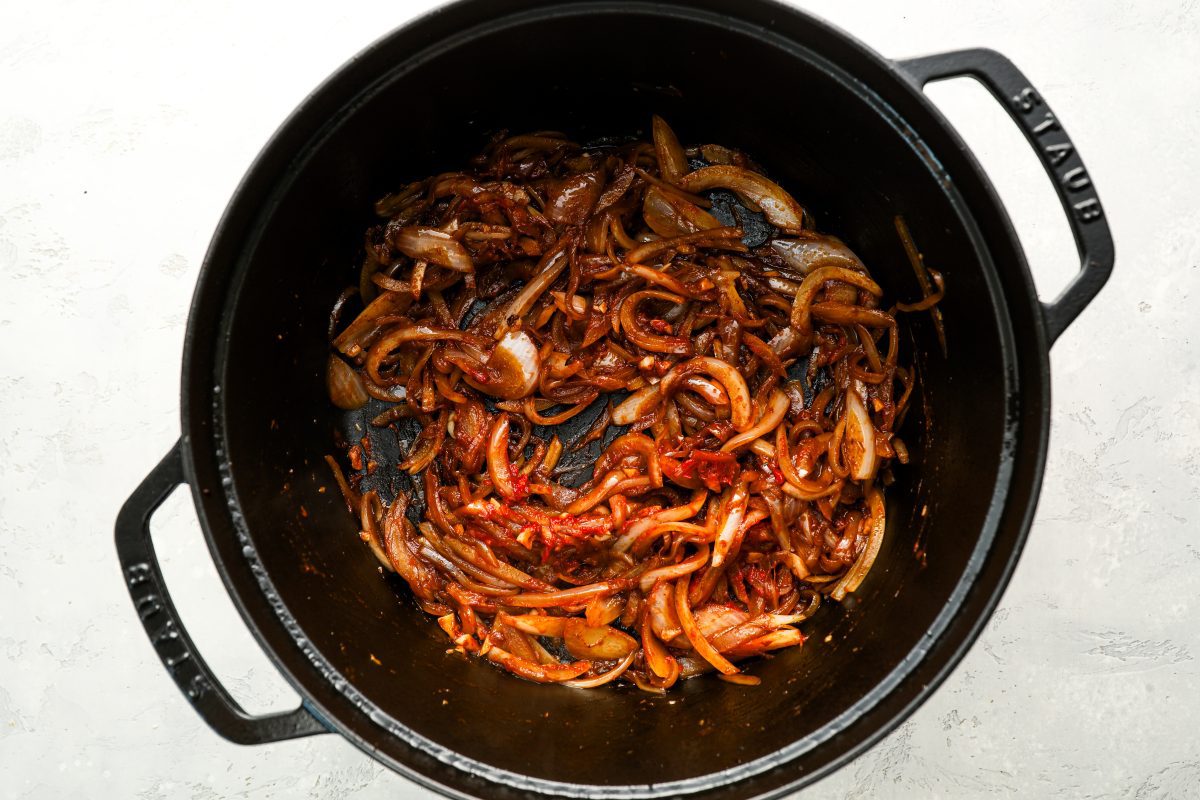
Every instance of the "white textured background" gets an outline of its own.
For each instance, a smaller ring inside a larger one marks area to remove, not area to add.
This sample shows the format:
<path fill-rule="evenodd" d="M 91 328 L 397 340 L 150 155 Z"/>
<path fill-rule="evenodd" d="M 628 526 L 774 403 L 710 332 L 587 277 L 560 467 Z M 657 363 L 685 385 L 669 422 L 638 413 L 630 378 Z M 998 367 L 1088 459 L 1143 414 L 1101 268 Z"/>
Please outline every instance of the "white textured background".
<path fill-rule="evenodd" d="M 368 42 L 425 8 L 424 2 L 248 3 L 226 0 L 186 3 L 45 1 L 0 4 L 0 798 L 430 798 L 333 735 L 253 749 L 224 743 L 195 716 L 159 664 L 129 605 L 110 541 L 117 506 L 178 436 L 178 368 L 187 308 L 202 253 L 226 200 L 259 147 L 306 92 Z M 1039 796 L 1159 798 L 1200 796 L 1200 628 L 1195 619 L 1200 600 L 1200 374 L 1200 192 L 1200 9 L 1196 1 L 983 3 L 913 0 L 868 5 L 824 0 L 805 5 L 891 57 L 984 45 L 1010 55 L 1051 102 L 1084 155 L 1114 228 L 1119 260 L 1113 282 L 1053 350 L 1054 434 L 1039 513 L 1015 579 L 982 639 L 937 695 L 876 749 L 802 795 L 805 800 L 840 798 Z M 169 583 L 200 649 L 238 698 L 252 711 L 289 707 L 296 700 L 243 629 L 202 544 L 189 499 L 180 492 L 154 521 Z M 991 172 L 1016 222 L 1044 296 L 1052 296 L 1075 267 L 1072 243 L 1049 184 L 1019 135 L 981 88 L 960 80 L 931 90 Z"/>

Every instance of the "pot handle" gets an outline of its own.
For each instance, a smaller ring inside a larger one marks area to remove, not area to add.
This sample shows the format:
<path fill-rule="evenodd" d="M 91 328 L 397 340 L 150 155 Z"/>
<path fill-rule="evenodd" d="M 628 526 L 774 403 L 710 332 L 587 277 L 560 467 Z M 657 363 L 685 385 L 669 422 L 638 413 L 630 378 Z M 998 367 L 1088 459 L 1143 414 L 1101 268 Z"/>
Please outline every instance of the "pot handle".
<path fill-rule="evenodd" d="M 1080 270 L 1052 303 L 1041 303 L 1048 341 L 1051 345 L 1095 297 L 1110 277 L 1114 261 L 1114 247 L 1110 231 L 1094 186 L 1076 148 L 1042 96 L 1010 60 L 994 50 L 979 48 L 944 53 L 897 61 L 897 65 L 921 88 L 932 80 L 968 76 L 978 79 L 1005 108 L 1010 116 L 1021 128 L 1054 183 L 1072 229 L 1081 261 Z"/>
<path fill-rule="evenodd" d="M 182 623 L 169 595 L 152 543 L 149 524 L 154 513 L 175 488 L 186 482 L 180 441 L 174 446 L 127 500 L 119 513 L 115 526 L 116 546 L 123 574 L 137 613 L 157 653 L 176 683 L 201 717 L 220 735 L 238 744 L 261 744 L 327 732 L 327 728 L 305 704 L 291 711 L 258 716 L 248 715 L 220 684 L 193 644 Z"/>

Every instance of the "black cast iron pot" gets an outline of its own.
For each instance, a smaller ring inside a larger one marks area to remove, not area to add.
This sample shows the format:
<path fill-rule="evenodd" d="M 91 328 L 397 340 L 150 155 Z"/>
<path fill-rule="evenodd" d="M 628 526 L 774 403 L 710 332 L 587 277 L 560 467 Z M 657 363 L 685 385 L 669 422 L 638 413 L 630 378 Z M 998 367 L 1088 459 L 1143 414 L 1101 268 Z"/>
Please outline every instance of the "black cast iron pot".
<path fill-rule="evenodd" d="M 364 51 L 308 98 L 268 144 L 235 194 L 216 233 L 198 281 L 186 337 L 182 387 L 182 439 L 128 501 L 117 522 L 117 547 L 136 608 L 165 665 L 201 716 L 222 736 L 252 744 L 334 730 L 398 772 L 449 795 L 491 797 L 752 797 L 792 791 L 846 762 L 890 731 L 933 691 L 973 643 L 1009 578 L 1031 522 L 1047 451 L 1049 411 L 1048 348 L 1109 278 L 1114 253 L 1105 217 L 1078 156 L 1045 102 L 1011 63 L 992 51 L 971 50 L 893 63 L 818 20 L 764 0 L 594 3 L 465 0 L 407 25 Z M 914 460 L 888 494 L 889 526 L 882 555 L 852 604 L 826 607 L 808 627 L 809 644 L 754 666 L 764 684 L 752 690 L 702 677 L 661 698 L 630 689 L 579 690 L 527 683 L 488 666 L 447 655 L 444 635 L 379 575 L 322 463 L 340 419 L 325 396 L 326 323 L 331 302 L 351 278 L 373 201 L 406 180 L 459 166 L 495 129 L 561 129 L 579 139 L 644 130 L 653 112 L 667 116 L 684 141 L 716 141 L 748 151 L 864 258 L 892 298 L 920 296 L 891 222 L 901 212 L 930 264 L 944 269 L 950 287 L 943 304 L 950 356 L 942 357 L 926 315 L 913 315 L 914 351 L 922 373 L 923 408 L 906 431 Z M 177 618 L 154 556 L 146 523 L 161 499 L 180 483 L 189 483 L 213 558 L 247 624 L 304 701 L 294 712 L 254 718 L 241 710 L 208 670 Z M 1083 259 L 1079 274 L 1055 302 L 1041 303 L 1007 215 L 974 158 L 920 89 L 929 80 L 962 75 L 982 80 L 1025 133 L 1058 188 Z"/>

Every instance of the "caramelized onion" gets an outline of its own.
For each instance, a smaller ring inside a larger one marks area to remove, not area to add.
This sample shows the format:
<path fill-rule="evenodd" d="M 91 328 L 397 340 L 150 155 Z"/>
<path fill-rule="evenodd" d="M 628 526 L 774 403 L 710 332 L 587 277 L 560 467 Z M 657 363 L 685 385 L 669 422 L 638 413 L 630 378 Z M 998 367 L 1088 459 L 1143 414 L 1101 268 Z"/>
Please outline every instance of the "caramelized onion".
<path fill-rule="evenodd" d="M 691 350 L 691 346 L 687 339 L 679 336 L 656 334 L 646 329 L 638 318 L 637 311 L 640 304 L 648 300 L 655 300 L 678 304 L 683 302 L 683 298 L 669 293 L 656 290 L 644 290 L 628 296 L 622 304 L 620 314 L 621 327 L 624 334 L 630 341 L 645 350 L 662 353 L 685 354 Z"/>
<path fill-rule="evenodd" d="M 721 655 L 708 641 L 698 627 L 688 600 L 688 580 L 686 577 L 678 580 L 675 585 L 675 591 L 676 611 L 684 633 L 698 654 L 716 669 L 725 674 L 734 674 L 739 672 L 738 668 Z"/>
<path fill-rule="evenodd" d="M 611 660 L 622 659 L 637 649 L 638 645 L 636 640 L 624 633 L 607 625 L 590 627 L 585 620 L 577 617 L 570 617 L 565 622 L 563 635 L 564 645 L 567 651 L 573 656 L 580 659 L 601 660 Z"/>
<path fill-rule="evenodd" d="M 334 405 L 343 410 L 356 410 L 365 405 L 370 399 L 364 387 L 362 379 L 357 372 L 336 355 L 329 355 L 326 375 L 327 387 L 330 398 Z"/>
<path fill-rule="evenodd" d="M 878 555 L 883 541 L 886 528 L 886 512 L 882 496 L 878 489 L 872 488 L 866 497 L 871 516 L 867 542 L 861 554 L 847 573 L 834 584 L 829 596 L 836 600 L 843 600 L 846 594 L 857 590 L 866 576 Z"/>
<path fill-rule="evenodd" d="M 851 477 L 857 480 L 868 480 L 874 476 L 876 465 L 875 428 L 857 389 L 852 388 L 845 395 L 845 411 L 847 422 L 842 442 L 843 457 Z"/>
<path fill-rule="evenodd" d="M 864 274 L 840 267 L 827 266 L 817 268 L 805 277 L 796 295 L 791 316 L 791 324 L 801 339 L 805 340 L 812 335 L 811 311 L 810 307 L 817 292 L 829 281 L 838 281 L 860 288 L 876 296 L 882 295 L 882 290 L 874 281 Z"/>
<path fill-rule="evenodd" d="M 705 167 L 685 175 L 679 182 L 680 187 L 690 192 L 698 192 L 716 188 L 727 188 L 758 206 L 770 222 L 782 231 L 795 234 L 803 231 L 805 214 L 804 210 L 782 187 L 759 174 L 737 166 L 722 166 Z"/>
<path fill-rule="evenodd" d="M 666 191 L 655 186 L 651 186 L 646 190 L 643 202 L 642 212 L 647 226 L 655 233 L 663 237 L 669 237 L 685 234 L 689 234 L 721 227 L 720 221 L 700 207 L 675 193 Z"/>
<path fill-rule="evenodd" d="M 750 156 L 715 144 L 685 151 L 664 119 L 652 119 L 652 141 L 584 147 L 551 130 L 494 139 L 468 169 L 410 182 L 375 205 L 382 220 L 367 232 L 356 285 L 341 293 L 326 327 L 332 342 L 325 376 L 331 402 L 344 410 L 362 409 L 371 398 L 386 406 L 370 413 L 375 435 L 394 427 L 402 456 L 370 451 L 378 437 L 347 427 L 349 478 L 335 458 L 326 458 L 367 552 L 398 577 L 461 653 L 485 659 L 521 679 L 585 689 L 621 681 L 658 694 L 687 679 L 713 672 L 740 685 L 758 684 L 733 663 L 804 642 L 798 626 L 816 612 L 823 597 L 840 600 L 860 588 L 881 553 L 886 523 L 882 488 L 909 453 L 897 430 L 911 408 L 918 373 L 900 360 L 903 311 L 931 311 L 941 337 L 942 276 L 925 266 L 901 219 L 896 227 L 923 291 L 915 302 L 887 304 L 866 266 L 843 240 L 811 230 L 811 219 L 789 193 L 759 172 Z M 367 305 L 347 326 L 342 319 L 357 296 Z M 385 506 L 376 487 L 386 487 L 396 498 Z M 688 153 L 708 163 L 692 172 Z"/>
<path fill-rule="evenodd" d="M 672 368 L 663 379 L 659 387 L 660 393 L 668 395 L 686 375 L 698 372 L 712 376 L 722 385 L 730 399 L 730 420 L 737 430 L 746 430 L 751 424 L 752 403 L 748 387 L 742 375 L 734 366 L 720 359 L 706 356 L 699 356 Z"/>
<path fill-rule="evenodd" d="M 693 494 L 691 500 L 687 504 L 666 509 L 651 514 L 628 524 L 625 531 L 613 546 L 614 551 L 619 553 L 627 551 L 643 534 L 660 524 L 677 522 L 689 519 L 699 513 L 708 497 L 708 492 L 704 489 L 698 489 Z"/>
<path fill-rule="evenodd" d="M 790 406 L 790 402 L 785 394 L 779 389 L 775 389 L 770 396 L 767 405 L 758 421 L 752 426 L 728 440 L 721 447 L 721 452 L 729 452 L 734 451 L 757 440 L 761 437 L 774 431 L 783 420 Z"/>
<path fill-rule="evenodd" d="M 545 683 L 565 681 L 577 678 L 587 672 L 591 667 L 590 662 L 578 661 L 571 664 L 549 665 L 542 664 L 519 657 L 495 645 L 486 650 L 485 657 L 515 674 L 530 681 Z"/>
<path fill-rule="evenodd" d="M 474 375 L 464 375 L 464 379 L 471 385 L 490 396 L 511 400 L 521 399 L 531 394 L 537 387 L 541 366 L 541 360 L 538 349 L 525 331 L 508 331 L 497 343 L 486 361 L 487 371 Z"/>
<path fill-rule="evenodd" d="M 646 607 L 646 616 L 653 631 L 663 642 L 670 642 L 682 634 L 682 628 L 674 607 L 674 591 L 672 583 L 665 581 L 658 581 L 647 596 Z"/>
<path fill-rule="evenodd" d="M 720 568 L 733 548 L 742 525 L 749 499 L 748 484 L 741 480 L 734 489 L 729 490 L 723 498 L 722 505 L 724 515 L 717 530 L 711 565 L 715 568 Z"/>
<path fill-rule="evenodd" d="M 646 660 L 647 666 L 654 675 L 661 679 L 669 678 L 673 675 L 677 677 L 680 670 L 678 663 L 667 651 L 660 641 L 656 632 L 652 627 L 649 615 L 645 615 L 642 620 L 640 632 L 643 652 Z M 673 590 L 671 584 L 665 583 L 658 584 L 666 594 L 669 599 L 673 599 Z M 681 626 L 675 636 L 682 634 Z"/>
<path fill-rule="evenodd" d="M 632 664 L 638 654 L 636 650 L 632 650 L 614 667 L 608 671 L 592 678 L 584 678 L 562 681 L 562 684 L 574 688 L 595 688 L 611 682 L 621 676 Z"/>
<path fill-rule="evenodd" d="M 624 257 L 625 263 L 636 264 L 649 263 L 666 252 L 690 249 L 697 247 L 709 247 L 721 249 L 740 250 L 745 249 L 741 242 L 742 232 L 740 228 L 732 227 L 721 227 L 651 241 L 629 250 Z"/>
<path fill-rule="evenodd" d="M 787 266 L 803 277 L 815 268 L 821 266 L 833 266 L 865 272 L 866 269 L 861 260 L 840 240 L 832 236 L 817 236 L 812 238 L 784 239 L 775 239 L 769 245 L 783 260 Z"/>
<path fill-rule="evenodd" d="M 688 558 L 673 564 L 650 570 L 643 574 L 640 580 L 640 587 L 643 592 L 650 591 L 656 582 L 670 580 L 694 573 L 704 566 L 709 557 L 709 549 L 706 543 L 694 554 Z"/>
<path fill-rule="evenodd" d="M 504 314 L 505 322 L 509 323 L 525 315 L 537 300 L 559 276 L 566 267 L 569 260 L 567 252 L 568 241 L 563 240 L 540 261 L 535 269 L 536 277 L 527 284 L 509 305 Z"/>
<path fill-rule="evenodd" d="M 583 221 L 595 206 L 603 188 L 602 177 L 599 173 L 592 171 L 571 176 L 554 182 L 548 189 L 544 212 L 547 218 L 556 222 L 570 224 L 577 224 Z"/>
<path fill-rule="evenodd" d="M 566 606 L 587 601 L 596 596 L 608 595 L 627 589 L 629 582 L 621 580 L 611 580 L 554 592 L 528 593 L 517 595 L 508 599 L 508 605 L 527 608 L 545 608 Z"/>
<path fill-rule="evenodd" d="M 490 430 L 487 451 L 488 474 L 496 491 L 503 497 L 510 500 L 519 497 L 524 497 L 528 492 L 527 488 L 519 491 L 513 467 L 508 458 L 510 421 L 507 414 L 501 414 L 496 417 Z"/>
<path fill-rule="evenodd" d="M 559 638 L 563 637 L 567 618 L 542 614 L 510 615 L 500 610 L 497 615 L 496 620 L 516 629 L 532 635 Z"/>
<path fill-rule="evenodd" d="M 397 230 L 390 237 L 391 244 L 398 250 L 411 258 L 428 262 L 460 272 L 474 272 L 474 265 L 468 252 L 460 243 L 448 234 L 435 228 L 409 226 Z"/>
<path fill-rule="evenodd" d="M 653 411 L 659 403 L 660 393 L 658 386 L 646 386 L 630 395 L 615 408 L 612 415 L 612 420 L 614 424 L 622 426 L 631 425 Z"/>
<path fill-rule="evenodd" d="M 654 147 L 658 163 L 659 171 L 663 180 L 672 184 L 678 184 L 681 178 L 687 171 L 687 164 L 683 150 L 674 132 L 662 117 L 654 115 L 652 119 L 652 130 Z"/>

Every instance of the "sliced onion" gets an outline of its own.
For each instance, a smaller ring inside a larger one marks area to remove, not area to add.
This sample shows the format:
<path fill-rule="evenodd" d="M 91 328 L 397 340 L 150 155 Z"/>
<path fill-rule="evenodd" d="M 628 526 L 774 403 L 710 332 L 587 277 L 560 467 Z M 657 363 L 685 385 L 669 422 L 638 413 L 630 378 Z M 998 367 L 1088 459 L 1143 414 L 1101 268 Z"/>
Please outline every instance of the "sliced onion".
<path fill-rule="evenodd" d="M 563 640 L 566 651 L 576 658 L 600 661 L 620 659 L 637 650 L 638 642 L 628 635 L 608 625 L 590 627 L 583 618 L 571 617 L 566 619 L 564 626 Z"/>
<path fill-rule="evenodd" d="M 681 388 L 694 392 L 713 407 L 725 406 L 729 405 L 729 396 L 720 385 L 697 374 L 687 376 L 682 380 Z"/>
<path fill-rule="evenodd" d="M 460 563 L 474 567 L 482 577 L 491 576 L 491 580 L 495 581 L 503 586 L 517 586 L 536 591 L 543 591 L 553 587 L 548 584 L 533 577 L 502 560 L 498 559 L 482 542 L 476 542 L 472 545 L 454 538 L 448 537 L 442 540 L 446 547 L 461 559 Z"/>
<path fill-rule="evenodd" d="M 610 670 L 592 678 L 567 680 L 560 682 L 565 686 L 584 689 L 602 686 L 620 677 L 632 664 L 637 654 L 636 650 L 631 652 Z"/>
<path fill-rule="evenodd" d="M 745 686 L 761 686 L 762 680 L 757 676 L 745 674 L 728 675 L 722 674 L 716 677 L 721 680 L 728 683 Z"/>
<path fill-rule="evenodd" d="M 502 327 L 525 315 L 541 295 L 558 277 L 569 263 L 567 248 L 571 240 L 564 236 L 553 248 L 542 257 L 535 269 L 535 276 L 512 301 L 505 311 L 502 320 Z"/>
<path fill-rule="evenodd" d="M 539 413 L 537 406 L 542 405 L 543 409 L 558 405 L 552 401 L 541 400 L 526 396 L 521 405 L 521 411 L 528 420 L 536 425 L 551 427 L 559 425 L 586 410 L 600 394 L 593 391 L 578 403 L 558 413 L 547 417 Z"/>
<path fill-rule="evenodd" d="M 492 610 L 489 605 L 493 599 L 505 597 L 516 593 L 516 587 L 506 584 L 502 587 L 498 585 L 499 581 L 492 576 L 486 575 L 452 554 L 443 553 L 428 540 L 423 540 L 419 552 L 422 557 L 454 578 L 454 582 L 446 584 L 446 591 L 458 599 L 457 595 L 464 589 L 474 593 L 488 600 L 488 603 L 470 602 L 473 607 Z"/>
<path fill-rule="evenodd" d="M 804 230 L 804 209 L 782 187 L 759 174 L 737 166 L 709 166 L 687 174 L 680 181 L 679 185 L 688 192 L 698 192 L 716 188 L 727 188 L 760 207 L 770 222 L 785 232 L 797 234 Z"/>
<path fill-rule="evenodd" d="M 627 525 L 625 530 L 613 546 L 614 552 L 626 552 L 640 537 L 644 533 L 658 525 L 665 523 L 678 522 L 690 519 L 700 512 L 708 498 L 708 491 L 702 488 L 694 491 L 691 499 L 687 504 L 666 509 L 632 522 Z"/>
<path fill-rule="evenodd" d="M 496 617 L 497 622 L 535 636 L 545 636 L 553 638 L 563 638 L 567 618 L 540 614 L 511 615 L 501 610 Z"/>
<path fill-rule="evenodd" d="M 725 654 L 731 659 L 741 659 L 761 654 L 768 651 L 800 645 L 804 642 L 805 638 L 797 628 L 786 627 L 771 632 L 733 648 Z"/>
<path fill-rule="evenodd" d="M 382 505 L 377 493 L 373 491 L 368 491 L 362 495 L 360 506 L 360 519 L 362 526 L 361 536 L 383 567 L 390 572 L 394 573 L 395 569 L 387 555 L 385 550 L 382 532 L 379 525 L 379 519 L 382 514 Z"/>
<path fill-rule="evenodd" d="M 806 276 L 795 297 L 791 317 L 792 327 L 796 330 L 797 338 L 806 343 L 812 338 L 812 327 L 810 306 L 818 291 L 829 281 L 840 281 L 860 288 L 876 296 L 882 296 L 882 288 L 865 274 L 839 267 L 818 267 Z"/>
<path fill-rule="evenodd" d="M 807 502 L 814 502 L 829 497 L 837 497 L 844 486 L 844 482 L 840 480 L 835 480 L 825 488 L 814 491 L 807 491 L 787 481 L 783 486 L 782 490 L 791 497 Z"/>
<path fill-rule="evenodd" d="M 619 596 L 614 595 L 609 597 L 598 596 L 591 599 L 585 609 L 585 618 L 588 625 L 593 627 L 611 624 L 620 617 L 626 605 L 626 600 Z"/>
<path fill-rule="evenodd" d="M 510 417 L 502 413 L 496 417 L 490 429 L 486 457 L 489 476 L 496 491 L 504 498 L 510 500 L 524 496 L 525 492 L 518 492 L 511 463 L 508 458 Z"/>
<path fill-rule="evenodd" d="M 667 679 L 674 675 L 677 679 L 680 669 L 678 662 L 667 651 L 654 632 L 649 615 L 643 615 L 640 627 L 643 654 L 645 658 L 647 667 L 660 679 Z M 668 597 L 668 603 L 673 599 L 673 587 L 667 583 L 660 584 Z M 676 635 L 681 635 L 682 631 L 681 625 Z"/>
<path fill-rule="evenodd" d="M 658 387 L 653 385 L 649 385 L 631 394 L 614 409 L 612 415 L 612 423 L 619 426 L 626 426 L 634 423 L 651 413 L 658 404 L 661 397 Z"/>
<path fill-rule="evenodd" d="M 761 614 L 733 627 L 729 628 L 717 635 L 707 635 L 710 641 L 721 653 L 726 653 L 751 640 L 755 639 L 783 626 L 784 623 L 777 622 L 772 615 Z"/>
<path fill-rule="evenodd" d="M 685 635 L 697 653 L 716 669 L 725 674 L 734 674 L 739 672 L 738 668 L 719 653 L 707 640 L 698 628 L 688 600 L 688 589 L 689 577 L 682 577 L 675 583 L 675 595 L 676 611 Z"/>
<path fill-rule="evenodd" d="M 416 475 L 425 470 L 440 451 L 446 437 L 446 424 L 448 416 L 448 411 L 441 411 L 437 418 L 421 430 L 413 444 L 411 452 L 397 465 L 399 469 L 408 471 L 412 475 Z"/>
<path fill-rule="evenodd" d="M 721 222 L 705 210 L 675 193 L 669 192 L 651 185 L 644 195 L 642 211 L 644 220 L 649 228 L 660 236 L 669 237 L 722 227 Z"/>
<path fill-rule="evenodd" d="M 685 535 L 680 539 L 700 542 L 712 540 L 713 532 L 711 525 L 702 525 L 686 522 L 661 522 L 653 525 L 642 533 L 633 544 L 631 550 L 636 555 L 641 556 L 650 548 L 655 540 L 670 533 L 680 533 Z"/>
<path fill-rule="evenodd" d="M 590 305 L 588 298 L 577 295 L 573 295 L 570 300 L 570 311 L 581 318 L 587 315 Z M 556 291 L 552 291 L 551 294 L 554 298 L 555 302 L 555 306 L 566 313 L 568 309 L 566 296 L 564 292 Z"/>
<path fill-rule="evenodd" d="M 703 659 L 692 655 L 678 655 L 677 660 L 681 668 L 680 679 L 686 679 L 700 675 L 709 673 L 713 671 L 713 666 Z"/>
<path fill-rule="evenodd" d="M 637 457 L 641 460 L 643 469 L 652 486 L 659 487 L 663 485 L 661 471 L 658 460 L 658 451 L 654 440 L 642 433 L 633 432 L 624 434 L 614 439 L 596 463 L 595 472 L 602 474 L 617 466 L 629 457 Z"/>
<path fill-rule="evenodd" d="M 820 236 L 812 238 L 786 239 L 775 239 L 770 242 L 771 247 L 791 269 L 803 276 L 820 266 L 835 266 L 865 272 L 866 268 L 856 254 L 837 237 L 829 236 Z"/>
<path fill-rule="evenodd" d="M 867 543 L 862 553 L 845 575 L 835 583 L 830 593 L 831 598 L 839 601 L 843 600 L 846 594 L 856 591 L 868 573 L 877 557 L 882 545 L 886 528 L 886 509 L 882 495 L 878 488 L 873 487 L 867 494 L 868 507 L 870 511 L 870 527 Z"/>
<path fill-rule="evenodd" d="M 674 607 L 673 583 L 661 581 L 656 583 L 646 599 L 646 617 L 654 633 L 661 639 L 668 642 L 682 634 L 682 628 Z"/>
<path fill-rule="evenodd" d="M 659 172 L 663 180 L 672 184 L 678 184 L 681 177 L 689 170 L 682 147 L 674 132 L 662 117 L 654 115 L 652 121 L 652 137 L 659 168 Z"/>
<path fill-rule="evenodd" d="M 334 457 L 327 454 L 324 458 L 332 473 L 349 511 L 353 515 L 359 511 L 361 500 L 360 495 L 348 482 L 340 465 Z"/>
<path fill-rule="evenodd" d="M 859 480 L 869 480 L 875 473 L 877 462 L 875 442 L 875 429 L 869 414 L 857 388 L 853 386 L 845 393 L 845 411 L 847 422 L 842 441 L 842 456 L 852 478 Z"/>
<path fill-rule="evenodd" d="M 643 327 L 637 315 L 638 306 L 648 300 L 657 300 L 675 304 L 683 304 L 685 299 L 671 293 L 655 290 L 643 290 L 634 293 L 625 298 L 621 305 L 619 315 L 622 331 L 628 339 L 642 349 L 654 352 L 676 354 L 686 354 L 691 352 L 691 344 L 687 338 L 681 336 L 657 334 Z"/>
<path fill-rule="evenodd" d="M 405 324 L 389 332 L 371 347 L 364 364 L 364 369 L 370 379 L 381 385 L 386 383 L 378 371 L 385 358 L 402 346 L 414 342 L 428 343 L 449 340 L 459 341 L 476 340 L 472 335 L 453 329 L 445 329 L 422 324 Z"/>
<path fill-rule="evenodd" d="M 686 247 L 707 247 L 745 251 L 745 246 L 741 243 L 742 231 L 739 227 L 720 227 L 651 241 L 629 250 L 624 256 L 625 262 L 631 264 L 645 264 L 665 252 L 671 250 L 676 250 Z"/>
<path fill-rule="evenodd" d="M 603 188 L 602 176 L 597 171 L 575 174 L 568 178 L 552 181 L 547 190 L 545 213 L 546 217 L 556 222 L 572 225 L 581 223 L 591 212 L 595 206 Z"/>
<path fill-rule="evenodd" d="M 775 430 L 784 419 L 790 407 L 790 402 L 784 392 L 776 388 L 771 394 L 763 414 L 753 426 L 729 439 L 721 447 L 721 452 L 732 452 L 757 440 L 761 437 Z"/>
<path fill-rule="evenodd" d="M 627 590 L 631 584 L 628 580 L 613 579 L 559 591 L 519 594 L 507 599 L 506 605 L 530 608 L 567 606 L 584 603 L 597 595 L 606 595 Z"/>
<path fill-rule="evenodd" d="M 494 645 L 486 650 L 486 657 L 514 674 L 531 681 L 543 683 L 559 682 L 574 679 L 585 673 L 591 668 L 591 663 L 584 661 L 578 661 L 571 664 L 545 665 L 522 658 Z"/>
<path fill-rule="evenodd" d="M 692 574 L 700 569 L 709 561 L 709 546 L 704 543 L 695 554 L 677 563 L 660 567 L 646 571 L 640 578 L 640 587 L 643 592 L 650 592 L 657 581 L 668 581 Z"/>
<path fill-rule="evenodd" d="M 411 294 L 388 291 L 376 297 L 351 324 L 336 337 L 333 342 L 334 347 L 348 356 L 355 357 L 360 353 L 373 333 L 379 328 L 379 318 L 403 313 L 414 302 Z"/>
<path fill-rule="evenodd" d="M 357 371 L 336 355 L 330 355 L 327 366 L 326 379 L 328 392 L 331 400 L 336 407 L 345 410 L 356 410 L 364 406 L 370 399 L 364 387 L 362 380 Z"/>
<path fill-rule="evenodd" d="M 620 169 L 600 196 L 593 213 L 592 222 L 604 222 L 604 227 L 608 227 L 605 217 L 601 213 L 621 199 L 633 184 L 638 174 L 636 167 L 627 164 Z M 600 247 L 595 250 L 599 252 L 604 249 Z"/>
<path fill-rule="evenodd" d="M 394 501 L 389 509 L 384 521 L 383 532 L 383 540 L 384 548 L 389 560 L 397 574 L 407 583 L 418 598 L 432 603 L 438 582 L 437 573 L 417 556 L 419 547 L 416 541 L 417 536 L 405 514 L 407 502 Z"/>
<path fill-rule="evenodd" d="M 436 228 L 407 226 L 389 233 L 389 241 L 394 247 L 411 258 L 428 262 L 460 272 L 474 272 L 474 264 L 468 251 L 455 239 L 448 234 Z"/>
<path fill-rule="evenodd" d="M 544 664 L 538 651 L 533 645 L 534 639 L 527 634 L 507 627 L 497 621 L 492 630 L 492 643 L 500 645 L 509 652 L 518 657 L 536 664 Z M 558 664 L 557 659 L 552 659 L 550 664 Z"/>
<path fill-rule="evenodd" d="M 448 609 L 436 619 L 438 625 L 458 648 L 465 652 L 478 653 L 480 648 L 477 642 L 472 636 L 465 634 L 459 626 L 455 613 Z"/>
<path fill-rule="evenodd" d="M 486 362 L 489 371 L 486 380 L 480 380 L 481 375 L 464 374 L 464 381 L 489 395 L 507 400 L 517 400 L 530 396 L 537 387 L 541 366 L 541 359 L 538 348 L 529 335 L 523 331 L 507 331 L 493 349 Z"/>
<path fill-rule="evenodd" d="M 567 514 L 576 515 L 583 514 L 610 497 L 617 494 L 627 494 L 647 488 L 652 485 L 652 479 L 648 476 L 627 477 L 623 470 L 614 470 L 607 473 L 600 483 L 568 505 L 566 509 Z"/>
<path fill-rule="evenodd" d="M 848 326 L 857 324 L 869 327 L 890 327 L 895 325 L 895 318 L 886 312 L 876 309 L 867 308 L 854 304 L 835 302 L 823 302 L 809 305 L 811 317 L 821 321 Z"/>
<path fill-rule="evenodd" d="M 669 396 L 685 375 L 700 372 L 715 378 L 725 389 L 730 399 L 730 420 L 737 430 L 743 431 L 749 428 L 752 422 L 752 402 L 749 390 L 744 379 L 736 367 L 720 359 L 707 356 L 700 356 L 675 365 L 663 378 L 658 387 L 664 396 Z"/>
<path fill-rule="evenodd" d="M 700 154 L 704 160 L 710 164 L 721 165 L 730 165 L 734 164 L 737 158 L 737 153 L 733 150 L 720 144 L 705 144 L 698 147 Z"/>
<path fill-rule="evenodd" d="M 809 577 L 811 573 L 806 564 L 799 556 L 792 552 L 784 552 L 781 557 L 783 562 L 798 580 L 805 580 Z"/>
<path fill-rule="evenodd" d="M 749 500 L 748 484 L 744 481 L 740 481 L 728 490 L 723 501 L 724 516 L 717 531 L 713 550 L 712 563 L 713 568 L 720 568 L 730 554 L 739 536 Z"/>
<path fill-rule="evenodd" d="M 752 616 L 747 612 L 739 608 L 724 604 L 709 604 L 694 610 L 694 616 L 697 627 L 703 636 L 715 644 L 718 639 L 728 632 L 750 621 Z"/>

